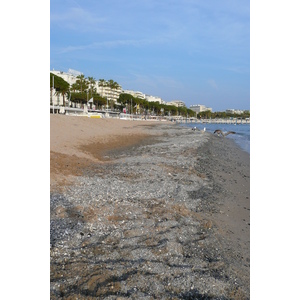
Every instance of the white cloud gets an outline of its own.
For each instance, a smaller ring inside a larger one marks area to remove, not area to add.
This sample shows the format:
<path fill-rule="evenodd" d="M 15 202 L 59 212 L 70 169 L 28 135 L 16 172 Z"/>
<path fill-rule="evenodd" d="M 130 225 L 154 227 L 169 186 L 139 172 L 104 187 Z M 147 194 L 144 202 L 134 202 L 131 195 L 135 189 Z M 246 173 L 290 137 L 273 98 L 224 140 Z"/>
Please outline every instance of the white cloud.
<path fill-rule="evenodd" d="M 164 43 L 165 41 L 162 37 L 161 39 L 157 38 L 159 39 L 133 39 L 115 40 L 99 42 L 89 43 L 91 44 L 81 45 L 69 46 L 65 47 L 60 50 L 60 53 L 64 53 L 76 51 L 91 49 L 95 50 L 96 49 L 111 48 L 115 48 L 125 46 L 140 47 L 156 43 L 156 44 L 160 43 Z"/>
<path fill-rule="evenodd" d="M 106 17 L 100 17 L 87 10 L 80 7 L 72 7 L 67 11 L 62 11 L 51 13 L 51 26 L 56 25 L 62 26 L 65 28 L 81 31 L 85 31 L 89 29 L 94 29 L 98 25 L 103 23 L 106 21 Z"/>

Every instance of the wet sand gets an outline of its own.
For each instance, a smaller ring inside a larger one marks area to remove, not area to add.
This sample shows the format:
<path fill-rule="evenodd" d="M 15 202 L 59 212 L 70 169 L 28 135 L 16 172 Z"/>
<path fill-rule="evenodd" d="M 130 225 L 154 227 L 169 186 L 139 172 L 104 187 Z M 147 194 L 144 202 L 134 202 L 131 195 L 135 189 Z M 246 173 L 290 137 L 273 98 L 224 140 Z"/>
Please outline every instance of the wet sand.
<path fill-rule="evenodd" d="M 250 299 L 250 155 L 239 149 L 232 140 L 174 125 L 148 122 L 91 119 L 80 117 L 58 116 L 51 116 L 51 233 L 50 237 L 51 247 L 51 299 L 168 299 Z"/>

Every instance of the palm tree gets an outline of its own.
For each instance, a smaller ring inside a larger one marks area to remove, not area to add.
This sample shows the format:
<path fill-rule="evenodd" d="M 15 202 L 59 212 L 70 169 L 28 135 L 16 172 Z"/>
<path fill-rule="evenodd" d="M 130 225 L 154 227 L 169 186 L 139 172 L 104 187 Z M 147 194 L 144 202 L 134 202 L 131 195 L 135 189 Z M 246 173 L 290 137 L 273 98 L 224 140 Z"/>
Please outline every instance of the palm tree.
<path fill-rule="evenodd" d="M 67 86 L 65 85 L 60 88 L 60 92 L 62 93 L 63 97 L 63 107 L 65 107 L 65 94 L 67 94 L 68 96 L 69 92 L 69 85 Z"/>
<path fill-rule="evenodd" d="M 83 74 L 79 75 L 75 78 L 77 78 L 76 83 L 80 88 L 81 94 L 82 92 L 82 91 L 87 89 L 88 87 L 88 83 Z"/>
<path fill-rule="evenodd" d="M 105 97 L 107 96 L 105 91 L 104 90 L 104 89 L 108 84 L 106 80 L 104 79 L 99 79 L 98 83 L 98 87 L 102 88 L 101 89 L 100 93 L 101 97 Z"/>
<path fill-rule="evenodd" d="M 116 82 L 114 80 L 111 79 L 108 81 L 108 85 L 110 89 L 110 99 L 115 101 L 117 96 L 116 91 L 117 90 L 120 88 L 120 85 Z"/>
<path fill-rule="evenodd" d="M 102 86 L 107 86 L 107 81 L 103 79 L 99 79 L 98 86 L 101 87 L 101 86 L 104 87 Z"/>
<path fill-rule="evenodd" d="M 92 98 L 93 96 L 93 92 L 95 92 L 95 90 L 94 86 L 96 82 L 94 78 L 92 77 L 88 77 L 88 81 L 90 86 L 91 96 Z"/>
<path fill-rule="evenodd" d="M 112 89 L 118 89 L 120 86 L 118 83 L 111 79 L 108 81 L 108 86 Z"/>
<path fill-rule="evenodd" d="M 71 90 L 75 92 L 76 91 L 80 91 L 80 97 L 79 99 L 75 100 L 74 98 L 75 102 L 78 102 L 80 98 L 81 100 L 80 99 L 80 104 L 82 99 L 83 102 L 85 102 L 85 97 L 83 95 L 83 91 L 86 93 L 89 87 L 88 82 L 85 78 L 83 74 L 80 75 L 76 77 L 77 79 L 75 83 L 71 85 Z"/>

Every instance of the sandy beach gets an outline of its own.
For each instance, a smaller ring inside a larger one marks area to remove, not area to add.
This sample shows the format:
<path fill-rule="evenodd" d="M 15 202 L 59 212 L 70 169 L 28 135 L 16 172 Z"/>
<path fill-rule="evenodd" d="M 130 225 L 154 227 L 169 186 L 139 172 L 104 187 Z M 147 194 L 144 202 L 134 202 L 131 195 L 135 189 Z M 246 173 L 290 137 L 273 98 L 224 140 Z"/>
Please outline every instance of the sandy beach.
<path fill-rule="evenodd" d="M 133 121 L 50 115 L 50 162 L 51 170 L 50 221 L 50 299 L 246 299 L 250 299 L 250 157 L 229 139 L 164 122 Z"/>
<path fill-rule="evenodd" d="M 151 135 L 147 132 L 147 128 L 155 125 L 155 122 L 137 121 L 129 121 L 117 119 L 94 119 L 86 117 L 55 115 L 50 115 L 50 144 L 51 190 L 55 186 L 56 189 L 65 185 L 71 182 L 73 177 L 81 174 L 84 169 L 92 167 L 94 163 L 100 163 L 107 160 L 105 153 L 111 150 L 115 150 L 132 146 L 146 140 Z"/>

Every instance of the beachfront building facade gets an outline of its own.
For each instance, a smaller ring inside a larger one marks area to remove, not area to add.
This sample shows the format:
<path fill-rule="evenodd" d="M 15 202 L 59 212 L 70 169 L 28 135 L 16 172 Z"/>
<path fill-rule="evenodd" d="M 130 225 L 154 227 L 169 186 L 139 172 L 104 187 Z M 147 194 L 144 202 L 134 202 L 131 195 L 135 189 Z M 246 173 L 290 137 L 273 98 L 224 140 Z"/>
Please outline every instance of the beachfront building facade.
<path fill-rule="evenodd" d="M 143 99 L 144 101 L 145 97 L 145 94 L 139 91 L 129 90 L 123 90 L 123 93 L 129 94 L 136 98 L 141 99 Z"/>
<path fill-rule="evenodd" d="M 50 92 L 50 105 L 62 106 L 63 104 L 63 96 L 59 93 L 55 90 L 57 89 L 51 89 Z M 67 102 L 66 95 L 65 97 L 65 101 Z"/>
<path fill-rule="evenodd" d="M 122 92 L 122 87 L 119 85 L 117 85 L 113 88 L 109 86 L 109 82 L 104 80 L 95 80 L 95 84 L 88 84 L 90 89 L 91 88 L 95 88 L 97 93 L 102 97 L 106 98 L 108 101 L 112 101 L 116 103 L 119 98 L 119 96 Z M 69 69 L 68 72 L 59 71 L 53 70 L 49 72 L 60 77 L 70 84 L 70 88 L 73 84 L 75 84 L 77 79 L 79 78 L 76 77 L 83 74 L 75 70 Z M 50 93 L 50 98 L 52 103 L 57 103 L 57 105 L 62 105 L 62 97 L 63 96 L 58 93 L 56 93 L 55 88 L 52 92 L 52 98 L 51 95 L 51 90 Z"/>
<path fill-rule="evenodd" d="M 242 114 L 245 112 L 242 110 L 228 109 L 227 108 L 226 113 L 233 114 Z"/>
<path fill-rule="evenodd" d="M 197 105 L 192 105 L 191 104 L 190 109 L 196 112 L 197 113 L 203 112 L 206 111 L 211 111 L 212 113 L 212 108 L 209 108 L 204 105 L 196 104 Z"/>
<path fill-rule="evenodd" d="M 96 83 L 96 91 L 100 96 L 105 98 L 109 101 L 112 101 L 116 103 L 119 98 L 119 96 L 122 92 L 122 90 L 121 86 L 119 86 L 116 88 L 111 88 L 110 86 L 104 85 L 98 85 L 98 80 Z"/>
<path fill-rule="evenodd" d="M 76 80 L 76 76 L 81 75 L 79 74 L 75 76 L 75 74 L 70 72 L 57 71 L 53 70 L 49 72 L 55 75 L 60 77 L 70 84 L 70 86 L 73 84 L 75 84 L 77 79 Z"/>
<path fill-rule="evenodd" d="M 184 102 L 181 100 L 173 100 L 169 102 L 164 103 L 167 105 L 179 107 L 184 107 L 186 106 Z"/>
<path fill-rule="evenodd" d="M 166 102 L 162 100 L 162 98 L 155 96 L 149 95 L 145 95 L 145 99 L 149 102 L 158 102 L 159 104 L 163 104 Z"/>

